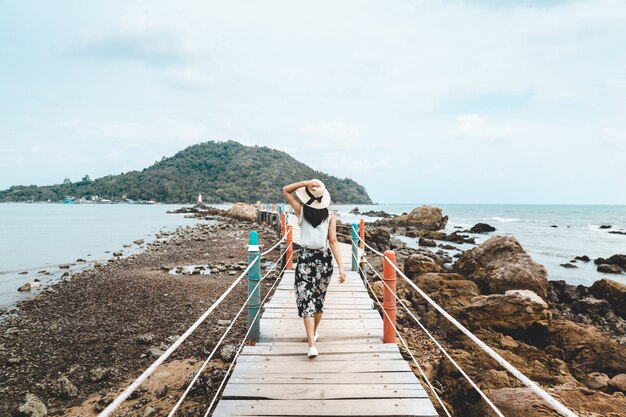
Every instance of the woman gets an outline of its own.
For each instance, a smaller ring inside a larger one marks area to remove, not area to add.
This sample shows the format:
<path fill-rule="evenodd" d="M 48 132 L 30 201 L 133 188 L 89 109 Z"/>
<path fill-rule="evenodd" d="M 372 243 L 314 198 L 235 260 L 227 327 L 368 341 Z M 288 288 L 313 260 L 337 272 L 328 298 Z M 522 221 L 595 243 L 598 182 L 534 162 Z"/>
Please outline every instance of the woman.
<path fill-rule="evenodd" d="M 345 279 L 345 273 L 336 237 L 336 222 L 334 216 L 327 208 L 330 203 L 330 196 L 323 183 L 319 180 L 311 180 L 291 184 L 283 187 L 283 192 L 287 202 L 291 205 L 298 216 L 298 223 L 300 227 L 300 247 L 295 276 L 295 282 L 294 286 L 298 311 L 298 315 L 303 318 L 309 350 L 308 357 L 313 358 L 319 355 L 315 343 L 319 335 L 317 329 L 322 318 L 325 295 L 333 272 L 332 258 L 333 254 L 339 268 L 339 282 L 343 283 Z M 300 201 L 293 197 L 293 191 Z"/>

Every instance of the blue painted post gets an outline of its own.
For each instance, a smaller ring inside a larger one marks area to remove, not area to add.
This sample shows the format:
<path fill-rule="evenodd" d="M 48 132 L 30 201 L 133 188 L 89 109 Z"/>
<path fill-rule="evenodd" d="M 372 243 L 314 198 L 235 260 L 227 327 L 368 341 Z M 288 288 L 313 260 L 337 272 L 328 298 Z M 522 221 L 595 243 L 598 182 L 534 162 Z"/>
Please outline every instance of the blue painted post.
<path fill-rule="evenodd" d="M 352 255 L 352 270 L 357 272 L 358 268 L 358 228 L 357 224 L 351 224 L 351 233 Z"/>
<path fill-rule="evenodd" d="M 249 300 L 247 309 L 248 311 L 248 327 L 250 331 L 248 338 L 248 344 L 253 345 L 258 341 L 260 333 L 260 322 L 257 313 L 260 308 L 260 285 L 257 286 L 260 280 L 261 275 L 260 270 L 260 258 L 256 258 L 260 254 L 258 243 L 258 235 L 257 231 L 251 231 L 250 234 L 248 251 L 249 253 L 248 262 L 254 265 L 249 269 L 247 277 L 248 281 L 248 296 L 252 295 Z"/>

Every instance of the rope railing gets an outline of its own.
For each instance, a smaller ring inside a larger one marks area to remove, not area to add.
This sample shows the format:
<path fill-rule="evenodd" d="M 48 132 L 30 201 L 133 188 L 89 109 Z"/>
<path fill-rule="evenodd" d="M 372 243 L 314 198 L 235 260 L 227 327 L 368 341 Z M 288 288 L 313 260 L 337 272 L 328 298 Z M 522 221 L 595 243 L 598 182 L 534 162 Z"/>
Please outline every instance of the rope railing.
<path fill-rule="evenodd" d="M 420 327 L 429 337 L 446 357 L 457 369 L 485 401 L 494 412 L 500 417 L 504 417 L 500 411 L 472 379 L 448 353 L 443 347 L 423 325 L 419 319 L 414 315 L 406 305 L 389 286 L 382 278 L 378 272 L 369 262 L 365 256 L 363 258 L 380 280 L 391 292 L 404 308 L 407 312 L 417 323 Z M 365 277 L 368 287 L 370 284 Z"/>
<path fill-rule="evenodd" d="M 168 415 L 168 417 L 173 417 L 178 409 L 182 404 L 184 400 L 206 367 L 212 359 L 218 348 L 225 339 L 230 330 L 232 329 L 236 321 L 247 306 L 249 301 L 254 296 L 254 291 L 258 288 L 262 281 L 268 277 L 270 273 L 276 270 L 276 266 L 285 255 L 288 252 L 285 250 L 274 264 L 257 283 L 249 294 L 246 300 L 244 301 L 242 306 L 232 319 L 230 324 L 214 347 L 208 357 L 194 376 L 181 396 Z M 248 331 L 243 339 L 245 340 L 250 332 Z M 268 252 L 274 249 L 273 248 L 266 251 Z M 281 271 L 279 275 L 283 272 Z"/>
<path fill-rule="evenodd" d="M 261 257 L 274 250 L 277 246 L 281 244 L 285 237 L 284 235 L 278 242 L 265 252 L 259 253 L 249 260 L 249 264 L 243 271 L 211 306 L 164 352 L 138 377 L 129 385 L 103 410 L 98 415 L 98 417 L 109 417 L 144 381 L 150 377 L 163 362 L 167 360 L 178 347 L 189 337 L 224 300 L 249 272 L 256 263 L 260 261 Z M 266 276 L 275 269 L 279 262 L 287 251 L 285 250 L 277 262 L 272 267 L 265 276 Z M 246 302 L 247 303 L 254 292 L 251 292 Z M 186 390 L 184 394 L 186 396 L 189 390 Z M 194 379 L 194 384 L 199 373 Z M 175 409 L 181 404 L 176 404 Z M 215 354 L 212 351 L 211 355 Z"/>
<path fill-rule="evenodd" d="M 476 336 L 469 330 L 459 322 L 433 300 L 420 288 L 404 274 L 390 258 L 370 246 L 361 237 L 357 235 L 358 240 L 362 241 L 365 246 L 378 255 L 383 257 L 394 270 L 435 309 L 451 323 L 503 367 L 541 398 L 555 410 L 560 414 L 566 417 L 578 417 L 576 414 L 542 388 L 538 384 L 531 380 Z"/>
<path fill-rule="evenodd" d="M 247 338 L 250 333 L 251 327 L 249 327 L 241 343 L 238 348 L 236 353 L 227 370 L 211 402 L 208 407 L 204 417 L 206 417 L 210 414 L 214 404 L 220 394 L 221 391 L 230 372 L 241 352 Z M 260 303 L 263 304 L 269 295 L 280 279 L 276 279 Z M 286 264 L 278 274 L 279 277 L 281 277 L 286 268 L 287 264 Z M 255 315 L 253 320 L 256 320 L 261 310 L 259 309 Z M 293 255 L 293 253 L 290 253 L 290 259 Z"/>
<path fill-rule="evenodd" d="M 393 325 L 392 319 L 384 308 L 367 279 L 364 280 L 368 287 L 370 291 L 373 295 L 376 302 L 389 321 L 391 323 L 396 334 L 401 341 L 406 350 L 411 357 L 413 362 L 416 366 L 432 393 L 448 417 L 452 417 L 450 413 L 437 392 L 428 378 L 426 374 L 421 366 L 413 354 L 406 341 L 400 333 L 396 325 Z M 358 268 L 365 277 L 365 273 L 360 265 Z"/>

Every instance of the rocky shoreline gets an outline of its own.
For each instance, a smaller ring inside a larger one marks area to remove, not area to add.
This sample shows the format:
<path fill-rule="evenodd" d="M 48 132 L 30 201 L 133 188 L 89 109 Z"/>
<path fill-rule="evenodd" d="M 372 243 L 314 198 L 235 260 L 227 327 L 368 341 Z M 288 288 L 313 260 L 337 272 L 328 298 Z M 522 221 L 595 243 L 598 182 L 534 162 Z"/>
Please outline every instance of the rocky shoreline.
<path fill-rule="evenodd" d="M 626 285 L 607 279 L 599 280 L 590 287 L 569 285 L 562 281 L 549 281 L 545 268 L 532 260 L 514 237 L 495 235 L 479 245 L 455 255 L 456 260 L 440 249 L 432 239 L 456 242 L 471 243 L 471 236 L 462 233 L 493 233 L 489 225 L 480 224 L 469 230 L 447 234 L 441 231 L 447 221 L 440 209 L 424 206 L 401 216 L 389 217 L 367 224 L 366 241 L 380 251 L 391 249 L 396 252 L 399 266 L 407 276 L 432 298 L 503 357 L 582 416 L 622 416 L 626 406 Z M 453 357 L 506 416 L 534 417 L 559 415 L 488 356 L 437 312 L 406 283 L 398 277 L 398 294 L 428 329 L 433 330 Z M 428 358 L 423 362 L 439 393 L 456 416 L 488 416 L 495 415 L 451 363 L 433 352 L 433 344 L 419 345 L 427 336 L 417 328 L 412 319 L 398 308 L 399 330 L 410 340 L 409 344 L 416 358 Z M 595 261 L 600 265 L 610 264 L 622 269 L 623 255 L 616 255 Z M 420 236 L 420 248 L 409 248 L 395 236 Z M 374 273 L 369 273 L 377 295 L 382 296 L 382 284 Z M 369 256 L 376 269 L 382 269 L 379 257 Z M 347 227 L 341 225 L 341 234 L 347 234 Z"/>
<path fill-rule="evenodd" d="M 71 274 L 5 313 L 0 326 L 0 416 L 40 416 L 51 415 L 84 416 L 95 415 L 151 363 L 215 301 L 240 273 L 247 261 L 248 234 L 250 230 L 259 230 L 261 247 L 268 247 L 277 240 L 275 231 L 221 211 L 214 214 L 204 213 L 202 218 L 218 221 L 214 224 L 200 223 L 194 227 L 180 228 L 168 240 L 156 240 L 141 253 L 122 258 L 115 257 L 95 268 Z M 185 383 L 209 353 L 245 299 L 247 288 L 245 279 L 221 305 L 159 369 L 122 407 L 122 416 L 153 416 L 166 414 L 185 388 Z M 197 415 L 206 408 L 207 396 L 214 393 L 246 330 L 245 314 L 236 321 L 219 354 L 203 375 L 179 415 Z M 176 273 L 177 268 L 202 265 L 203 269 L 191 268 L 188 273 Z M 265 260 L 277 259 L 278 251 L 269 255 Z M 271 285 L 275 277 L 271 273 L 265 285 Z"/>

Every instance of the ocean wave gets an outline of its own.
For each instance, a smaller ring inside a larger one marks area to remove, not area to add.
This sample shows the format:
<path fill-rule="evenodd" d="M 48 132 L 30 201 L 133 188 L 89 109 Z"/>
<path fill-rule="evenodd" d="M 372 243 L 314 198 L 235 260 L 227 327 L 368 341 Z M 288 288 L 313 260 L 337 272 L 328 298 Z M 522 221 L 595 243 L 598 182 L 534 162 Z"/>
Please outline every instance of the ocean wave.
<path fill-rule="evenodd" d="M 510 218 L 495 216 L 489 218 L 490 220 L 494 220 L 500 222 L 506 223 L 507 222 L 517 222 L 521 221 L 521 219 L 515 218 Z"/>

